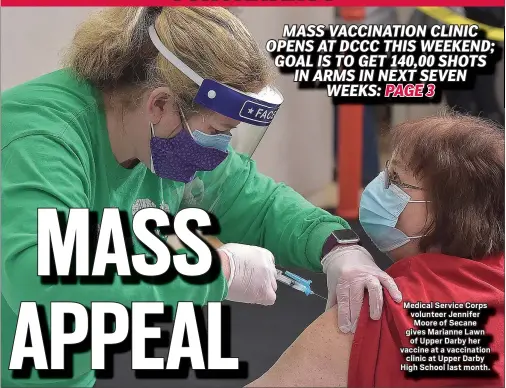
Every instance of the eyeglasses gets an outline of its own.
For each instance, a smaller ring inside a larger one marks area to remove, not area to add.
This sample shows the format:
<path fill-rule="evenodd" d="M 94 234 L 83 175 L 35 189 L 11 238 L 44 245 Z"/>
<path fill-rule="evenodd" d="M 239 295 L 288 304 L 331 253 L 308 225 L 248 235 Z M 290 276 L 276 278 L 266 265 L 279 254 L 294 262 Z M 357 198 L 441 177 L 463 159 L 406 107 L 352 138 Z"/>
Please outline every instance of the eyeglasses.
<path fill-rule="evenodd" d="M 417 186 L 412 185 L 405 183 L 401 181 L 396 173 L 391 173 L 389 170 L 390 159 L 386 163 L 384 171 L 385 181 L 385 189 L 389 188 L 391 184 L 393 184 L 401 188 L 411 189 L 418 190 L 423 190 L 423 189 Z"/>

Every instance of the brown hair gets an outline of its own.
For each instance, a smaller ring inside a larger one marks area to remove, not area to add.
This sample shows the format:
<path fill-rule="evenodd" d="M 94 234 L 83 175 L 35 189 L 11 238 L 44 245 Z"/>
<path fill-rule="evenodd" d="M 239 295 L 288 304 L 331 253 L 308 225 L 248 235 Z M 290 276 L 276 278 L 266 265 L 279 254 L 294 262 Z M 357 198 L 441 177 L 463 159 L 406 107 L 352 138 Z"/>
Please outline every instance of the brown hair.
<path fill-rule="evenodd" d="M 198 110 L 192 101 L 199 87 L 159 53 L 149 38 L 148 28 L 153 22 L 163 44 L 181 60 L 203 78 L 210 78 L 244 92 L 257 92 L 270 83 L 274 74 L 273 68 L 267 58 L 241 21 L 226 9 L 217 7 L 117 7 L 104 9 L 93 15 L 78 28 L 64 59 L 64 65 L 72 69 L 77 76 L 88 81 L 96 87 L 102 90 L 121 92 L 123 102 L 128 105 L 139 97 L 143 91 L 162 86 L 170 87 L 179 106 L 187 113 Z"/>
<path fill-rule="evenodd" d="M 393 152 L 418 179 L 422 180 L 427 191 L 433 216 L 426 228 L 425 237 L 420 240 L 420 249 L 425 252 L 432 247 L 440 248 L 442 253 L 465 258 L 477 259 L 499 254 L 504 252 L 505 225 L 504 220 L 505 185 L 504 154 L 505 142 L 504 129 L 489 121 L 480 118 L 445 112 L 441 115 L 403 123 L 392 129 Z"/>

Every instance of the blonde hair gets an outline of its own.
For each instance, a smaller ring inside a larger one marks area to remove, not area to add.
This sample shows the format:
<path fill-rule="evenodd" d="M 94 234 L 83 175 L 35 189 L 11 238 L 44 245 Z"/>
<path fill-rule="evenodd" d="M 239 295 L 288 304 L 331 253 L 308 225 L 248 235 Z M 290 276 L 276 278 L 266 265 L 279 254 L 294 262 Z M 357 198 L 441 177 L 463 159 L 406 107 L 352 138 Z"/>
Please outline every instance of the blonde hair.
<path fill-rule="evenodd" d="M 210 78 L 244 92 L 257 92 L 272 81 L 274 73 L 269 61 L 254 39 L 240 20 L 226 9 L 218 7 L 120 7 L 104 9 L 93 15 L 78 28 L 64 59 L 64 65 L 70 68 L 78 77 L 86 80 L 99 89 L 122 94 L 124 103 L 130 105 L 143 91 L 162 86 L 169 86 L 177 103 L 185 112 L 198 110 L 192 102 L 199 87 L 158 52 L 149 38 L 148 28 L 153 22 L 163 44 L 187 65 L 203 78 Z"/>

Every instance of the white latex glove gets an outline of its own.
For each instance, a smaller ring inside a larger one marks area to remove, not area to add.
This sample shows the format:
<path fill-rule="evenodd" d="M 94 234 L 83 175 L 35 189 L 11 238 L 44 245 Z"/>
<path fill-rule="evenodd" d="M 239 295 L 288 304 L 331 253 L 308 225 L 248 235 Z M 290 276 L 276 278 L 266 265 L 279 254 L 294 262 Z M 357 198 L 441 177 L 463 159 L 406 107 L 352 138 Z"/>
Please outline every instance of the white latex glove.
<path fill-rule="evenodd" d="M 383 291 L 382 286 L 386 288 L 396 302 L 402 301 L 402 295 L 393 279 L 376 265 L 373 258 L 365 248 L 357 245 L 346 247 L 338 247 L 327 254 L 322 260 L 323 272 L 327 274 L 328 296 L 326 310 L 338 304 L 338 327 L 344 333 L 355 332 L 364 297 L 364 290 L 368 290 L 369 299 L 370 317 L 375 320 L 380 319 L 383 305 Z"/>
<path fill-rule="evenodd" d="M 269 251 L 261 247 L 231 243 L 220 247 L 218 251 L 224 253 L 228 256 L 230 265 L 230 274 L 228 282 L 229 291 L 226 300 L 245 303 L 265 305 L 273 305 L 276 300 L 277 283 L 276 278 L 276 271 L 273 254 Z"/>

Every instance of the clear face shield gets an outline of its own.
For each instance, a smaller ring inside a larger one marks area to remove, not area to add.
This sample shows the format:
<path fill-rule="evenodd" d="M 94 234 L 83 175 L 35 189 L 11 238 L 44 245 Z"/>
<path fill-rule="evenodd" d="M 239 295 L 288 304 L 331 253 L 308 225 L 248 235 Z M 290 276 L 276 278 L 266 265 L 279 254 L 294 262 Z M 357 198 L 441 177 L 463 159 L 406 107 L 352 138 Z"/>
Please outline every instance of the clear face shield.
<path fill-rule="evenodd" d="M 200 106 L 214 113 L 210 119 L 205 122 L 189 117 L 183 117 L 186 126 L 192 134 L 195 140 L 201 144 L 222 149 L 224 144 L 230 144 L 235 151 L 251 157 L 262 139 L 283 101 L 282 95 L 275 87 L 267 86 L 258 93 L 245 93 L 211 79 L 202 78 L 166 48 L 160 39 L 153 25 L 149 29 L 149 35 L 153 43 L 160 53 L 172 64 L 200 87 L 193 101 Z"/>

